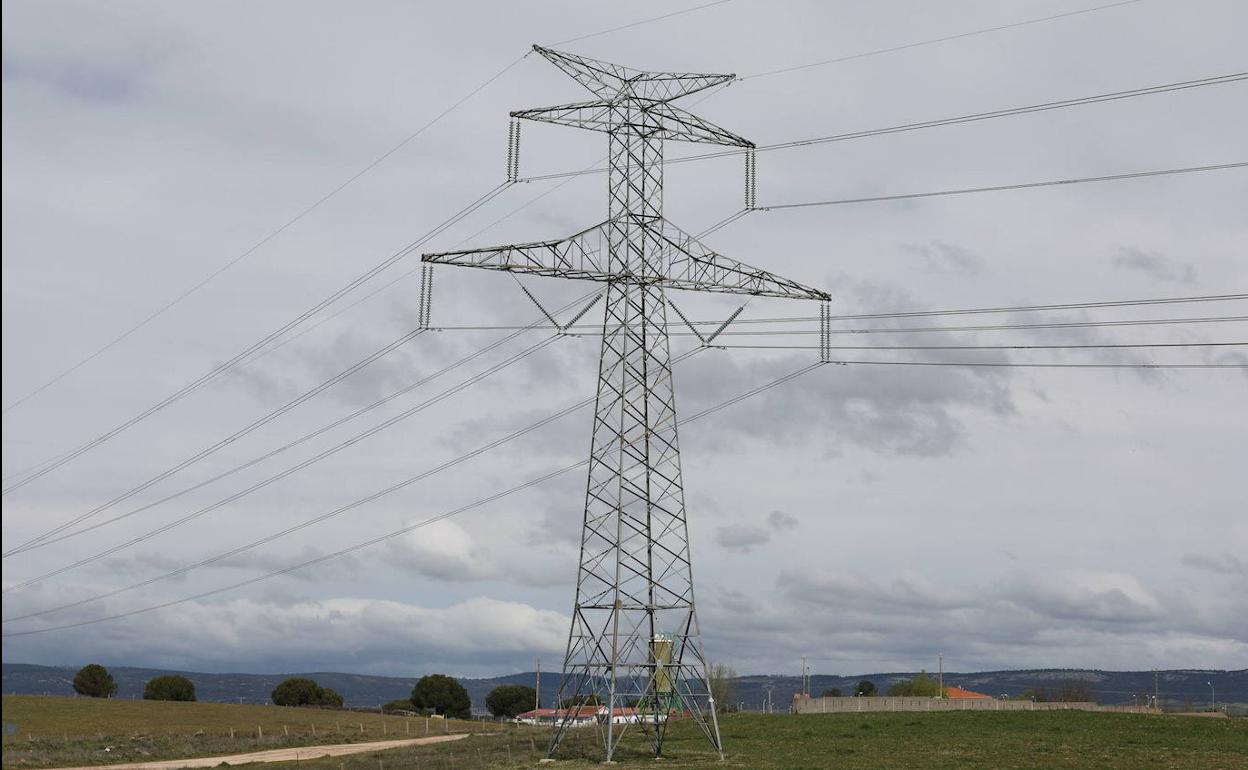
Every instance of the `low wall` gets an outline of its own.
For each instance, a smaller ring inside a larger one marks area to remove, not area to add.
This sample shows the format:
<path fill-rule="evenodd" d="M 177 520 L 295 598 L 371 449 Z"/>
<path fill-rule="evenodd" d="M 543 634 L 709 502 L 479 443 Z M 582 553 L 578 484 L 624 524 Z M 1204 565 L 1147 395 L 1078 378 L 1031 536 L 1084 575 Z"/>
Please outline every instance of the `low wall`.
<path fill-rule="evenodd" d="M 1090 702 L 1038 702 L 1018 700 L 979 699 L 975 698 L 945 699 L 918 697 L 822 697 L 818 698 L 797 696 L 793 701 L 793 712 L 800 714 L 905 711 L 1038 711 L 1071 710 L 1137 713 L 1154 713 L 1153 709 L 1142 706 L 1116 706 L 1102 705 Z"/>

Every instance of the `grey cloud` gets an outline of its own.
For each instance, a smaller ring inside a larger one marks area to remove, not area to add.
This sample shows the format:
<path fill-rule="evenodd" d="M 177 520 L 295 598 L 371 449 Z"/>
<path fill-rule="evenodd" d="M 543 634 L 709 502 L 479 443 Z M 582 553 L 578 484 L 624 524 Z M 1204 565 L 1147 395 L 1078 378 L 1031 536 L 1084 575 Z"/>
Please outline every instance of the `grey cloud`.
<path fill-rule="evenodd" d="M 901 248 L 905 251 L 917 255 L 922 258 L 925 269 L 935 273 L 966 275 L 974 275 L 980 273 L 984 268 L 982 260 L 968 249 L 938 240 L 932 240 L 924 243 L 903 244 Z"/>
<path fill-rule="evenodd" d="M 1120 247 L 1118 255 L 1114 258 L 1113 263 L 1116 268 L 1141 272 L 1159 281 L 1169 283 L 1196 284 L 1196 267 L 1190 263 L 1179 263 L 1157 251 L 1147 251 L 1133 247 Z"/>
<path fill-rule="evenodd" d="M 1218 554 L 1186 553 L 1181 558 L 1181 562 L 1189 567 L 1222 575 L 1248 577 L 1248 561 L 1227 552 Z"/>
<path fill-rule="evenodd" d="M 771 531 L 764 527 L 745 524 L 730 524 L 716 528 L 714 535 L 715 542 L 721 546 L 732 549 L 748 550 L 752 547 L 761 545 L 771 541 Z"/>
<path fill-rule="evenodd" d="M 775 531 L 782 531 L 795 528 L 800 524 L 798 519 L 780 510 L 773 510 L 768 516 L 768 525 Z"/>

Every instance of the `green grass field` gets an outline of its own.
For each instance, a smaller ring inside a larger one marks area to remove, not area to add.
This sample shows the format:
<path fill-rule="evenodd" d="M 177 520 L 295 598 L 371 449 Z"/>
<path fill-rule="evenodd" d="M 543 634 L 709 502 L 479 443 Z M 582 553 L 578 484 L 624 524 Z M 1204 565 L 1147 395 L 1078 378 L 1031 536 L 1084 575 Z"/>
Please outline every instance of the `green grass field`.
<path fill-rule="evenodd" d="M 139 761 L 194 756 L 208 756 L 293 746 L 372 741 L 437 734 L 497 729 L 496 725 L 462 721 L 272 706 L 195 702 L 169 702 L 41 696 L 3 695 L 3 723 L 14 726 L 14 733 L 3 735 L 3 767 L 45 767 Z"/>
<path fill-rule="evenodd" d="M 1188 717 L 1079 712 L 1041 712 L 1025 713 L 955 712 L 945 713 L 822 715 L 795 716 L 731 715 L 723 720 L 722 729 L 728 757 L 720 764 L 695 726 L 687 721 L 673 726 L 665 758 L 657 763 L 644 752 L 634 733 L 616 758 L 619 768 L 783 770 L 1248 770 L 1248 721 Z M 544 734 L 509 731 L 449 744 L 303 762 L 299 770 L 493 770 L 537 766 Z M 575 731 L 557 768 L 599 767 L 592 727 Z"/>
<path fill-rule="evenodd" d="M 1081 712 L 956 712 L 948 713 L 884 713 L 804 716 L 740 714 L 724 716 L 721 727 L 728 758 L 720 764 L 692 722 L 673 723 L 664 759 L 656 762 L 647 755 L 635 727 L 631 728 L 616 759 L 620 768 L 741 768 L 749 770 L 1140 770 L 1248 770 L 1248 720 Z M 4 722 L 18 724 L 19 733 L 4 738 L 4 768 L 46 767 L 233 753 L 274 747 L 380 739 L 423 734 L 425 720 L 247 705 L 162 703 L 20 696 L 4 697 Z M 477 734 L 453 743 L 299 762 L 299 770 L 493 770 L 536 766 L 548 732 L 524 727 L 487 725 L 451 721 L 446 727 L 451 732 L 470 730 Z M 583 768 L 598 766 L 593 727 L 572 732 L 556 767 Z M 263 742 L 256 738 L 257 725 L 265 732 Z M 432 734 L 442 726 L 434 720 Z"/>

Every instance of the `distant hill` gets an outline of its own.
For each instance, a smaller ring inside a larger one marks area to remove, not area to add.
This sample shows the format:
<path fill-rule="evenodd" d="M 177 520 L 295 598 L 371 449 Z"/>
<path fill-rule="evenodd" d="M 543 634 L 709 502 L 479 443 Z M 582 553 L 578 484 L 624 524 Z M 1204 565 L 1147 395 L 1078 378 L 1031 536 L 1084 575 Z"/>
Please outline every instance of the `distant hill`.
<path fill-rule="evenodd" d="M 367 707 L 409 696 L 416 677 L 392 677 L 326 672 L 287 674 L 216 674 L 127 667 L 108 667 L 118 683 L 118 698 L 140 697 L 146 681 L 158 675 L 176 673 L 191 678 L 202 701 L 268 703 L 271 690 L 287 676 L 307 676 L 340 693 L 349 707 Z M 1085 681 L 1101 703 L 1132 703 L 1132 696 L 1153 692 L 1153 671 L 1104 671 L 1081 669 L 1039 669 L 945 674 L 945 683 L 992 695 L 1016 695 L 1029 688 L 1056 689 L 1071 680 Z M 1162 698 L 1172 704 L 1208 705 L 1211 696 L 1207 682 L 1212 682 L 1219 702 L 1248 703 L 1248 669 L 1234 671 L 1208 670 L 1167 670 L 1158 673 Z M 6 663 L 1 664 L 3 693 L 73 695 L 71 681 L 78 668 Z M 760 709 L 770 686 L 774 707 L 785 711 L 794 694 L 800 690 L 800 677 L 747 675 L 739 678 L 734 699 L 751 709 Z M 884 692 L 894 682 L 914 677 L 915 671 L 842 676 L 812 675 L 810 688 L 814 696 L 834 687 L 849 695 L 859 680 L 868 679 Z M 534 684 L 534 672 L 479 679 L 461 678 L 476 711 L 484 711 L 485 695 L 498 684 Z M 543 673 L 543 700 L 549 705 L 558 686 L 558 673 Z"/>

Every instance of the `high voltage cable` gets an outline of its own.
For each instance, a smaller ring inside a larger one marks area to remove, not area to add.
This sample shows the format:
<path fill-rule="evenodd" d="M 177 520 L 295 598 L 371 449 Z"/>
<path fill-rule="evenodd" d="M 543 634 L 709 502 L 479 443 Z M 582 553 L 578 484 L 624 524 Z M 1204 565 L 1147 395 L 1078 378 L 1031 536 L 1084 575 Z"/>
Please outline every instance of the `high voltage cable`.
<path fill-rule="evenodd" d="M 752 148 L 756 152 L 762 152 L 803 147 L 961 124 L 1120 100 L 1136 97 L 1231 83 L 1248 80 L 1248 73 L 1241 72 L 1199 79 L 1035 104 L 877 128 L 762 145 Z M 663 166 L 746 154 L 746 150 L 733 149 L 703 153 L 661 160 Z M 582 171 L 559 172 L 525 177 L 523 181 L 538 181 L 575 176 L 606 173 L 609 168 L 596 166 Z"/>
<path fill-rule="evenodd" d="M 934 361 L 892 361 L 870 360 L 831 360 L 825 363 L 837 365 L 871 365 L 916 366 L 977 367 L 1008 368 L 1075 368 L 1118 369 L 1248 369 L 1248 364 L 1208 364 L 1204 363 L 1192 364 L 1181 363 L 1177 364 L 1125 363 L 1038 363 Z"/>
<path fill-rule="evenodd" d="M 417 328 L 406 333 L 342 371 L 236 431 L 141 483 L 86 512 L 48 530 L 36 537 L 4 553 L 3 558 L 25 550 L 32 545 L 41 542 L 78 524 L 149 488 L 153 485 L 208 457 L 239 439 L 260 428 L 339 383 L 424 333 L 427 329 Z"/>
<path fill-rule="evenodd" d="M 382 405 L 449 371 L 482 355 L 513 339 L 522 332 L 541 327 L 540 322 L 534 322 L 439 371 L 352 413 L 317 429 L 260 456 L 200 482 L 120 515 L 58 537 L 52 536 L 147 488 L 174 473 L 185 468 L 266 423 L 298 403 L 293 403 L 221 441 L 175 467 L 95 509 L 4 553 L 4 558 L 40 547 L 56 543 L 100 528 L 157 506 L 266 460 Z M 392 349 L 410 337 L 406 336 L 356 365 L 342 374 L 295 401 L 302 402 Z M 597 293 L 590 292 L 557 309 L 556 313 L 563 312 Z M 699 237 L 715 230 L 730 221 L 731 217 L 699 234 Z M 511 212 L 509 216 L 537 201 L 552 189 Z M 498 223 L 501 219 L 474 234 L 471 238 Z"/>
<path fill-rule="evenodd" d="M 334 552 L 239 582 L 178 599 L 134 610 L 84 621 L 25 631 L 4 633 L 4 637 L 19 637 L 70 629 L 147 613 L 244 587 L 346 555 L 452 517 L 537 485 L 588 464 L 588 459 L 536 477 L 520 484 L 452 510 Z M 1011 364 L 992 364 L 951 362 L 831 361 L 811 364 L 678 421 L 678 426 L 708 416 L 739 402 L 797 378 L 824 365 L 922 365 L 969 366 L 1011 366 Z M 1056 364 L 1016 364 L 1012 366 L 1044 368 L 1248 368 L 1248 365 L 1171 365 L 1115 364 L 1064 365 Z M 294 528 L 299 529 L 367 503 L 405 487 L 428 475 L 427 471 L 360 499 Z M 136 585 L 60 607 L 16 617 L 12 621 L 48 614 L 153 583 L 165 577 L 161 576 Z M 255 546 L 250 544 L 203 561 L 200 565 L 222 560 Z M 542 425 L 584 405 L 587 401 L 550 416 Z M 183 574 L 197 566 L 192 565 L 167 575 Z M 281 534 L 264 539 L 268 542 Z"/>
<path fill-rule="evenodd" d="M 714 1 L 641 20 L 551 43 L 550 46 L 558 46 L 612 33 L 690 13 L 724 4 L 733 0 L 714 0 Z"/>
<path fill-rule="evenodd" d="M 852 346 L 792 345 L 761 345 L 753 344 L 731 345 L 716 345 L 717 348 L 736 349 L 815 350 L 819 349 L 840 350 L 1066 350 L 1089 349 L 1133 349 L 1248 346 L 1248 342 L 1204 342 L 1200 343 L 1130 343 L 1108 344 L 1006 345 L 942 345 L 920 346 L 886 346 L 874 345 Z"/>
<path fill-rule="evenodd" d="M 778 204 L 758 206 L 759 210 L 766 211 L 836 205 L 892 201 L 991 192 L 1009 191 L 1042 187 L 1125 180 L 1151 177 L 1234 169 L 1248 166 L 1248 161 L 1220 164 L 1156 170 L 1076 178 L 1049 180 L 982 187 L 954 189 L 913 193 Z"/>
<path fill-rule="evenodd" d="M 1120 307 L 1248 300 L 1248 293 L 1235 294 L 1209 295 L 1066 303 L 931 310 L 902 311 L 879 313 L 830 315 L 828 320 L 859 320 L 1003 313 L 1049 311 L 1054 310 L 1111 308 Z M 768 323 L 814 322 L 820 320 L 820 316 L 789 316 L 782 317 L 734 319 L 733 325 Z M 489 329 L 527 329 L 531 326 L 509 325 L 489 326 L 440 326 L 438 330 Z M 690 321 L 695 325 L 718 325 L 723 321 L 717 319 Z M 677 322 L 666 322 L 664 326 L 682 326 Z M 712 232 L 718 226 L 713 226 L 705 232 Z"/>
<path fill-rule="evenodd" d="M 831 330 L 829 334 L 853 334 L 967 331 L 990 331 L 1023 329 L 1078 328 L 1110 326 L 1136 326 L 1233 322 L 1248 321 L 1248 316 L 1217 316 L 1205 317 L 1095 321 L 1033 323 L 1029 324 L 969 325 L 963 326 L 844 328 Z M 774 336 L 819 334 L 819 330 L 791 329 L 775 330 L 725 331 L 722 336 Z M 472 331 L 517 328 L 506 326 L 446 326 L 437 328 L 442 331 Z M 602 329 L 591 327 L 573 327 L 564 331 L 570 334 L 586 336 L 599 336 L 603 333 Z M 690 332 L 681 332 L 671 331 L 668 336 L 695 336 Z M 756 323 L 765 323 L 770 319 L 746 319 Z M 676 326 L 674 322 L 667 322 L 666 326 Z M 552 328 L 539 326 L 534 328 Z"/>
<path fill-rule="evenodd" d="M 527 53 L 514 60 L 422 126 L 359 170 L 240 254 L 179 294 L 142 320 L 87 356 L 4 408 L 5 413 L 35 396 L 121 342 L 166 312 L 300 221 L 342 191 L 368 173 L 522 61 Z"/>
<path fill-rule="evenodd" d="M 374 426 L 246 488 L 173 521 L 139 535 L 124 542 L 26 580 L 3 588 L 0 593 L 6 593 L 25 588 L 49 578 L 109 556 L 186 523 L 279 481 L 388 428 L 407 418 L 457 393 L 487 377 L 537 352 L 558 339 L 558 335 L 549 337 L 472 377 Z"/>
<path fill-rule="evenodd" d="M 935 38 L 819 61 L 740 76 L 740 80 L 754 79 L 869 57 L 997 32 L 1045 22 L 1131 5 L 1143 0 L 1122 0 L 1118 2 L 1037 18 Z"/>
<path fill-rule="evenodd" d="M 124 587 L 98 594 L 55 607 L 5 619 L 1 622 L 8 623 L 42 616 L 88 604 L 189 573 L 194 570 L 233 557 L 335 517 L 362 504 L 358 501 L 301 522 L 269 535 L 199 561 Z M 589 397 L 557 411 L 535 422 L 442 463 L 383 490 L 385 495 L 421 481 L 499 447 L 593 404 L 596 398 Z M 680 363 L 707 348 L 700 347 L 689 351 L 673 360 L 673 364 Z"/>
<path fill-rule="evenodd" d="M 510 187 L 515 182 L 505 182 L 496 186 L 419 239 L 407 245 L 293 319 L 225 362 L 216 366 L 169 396 L 117 426 L 63 455 L 35 466 L 36 470 L 18 473 L 24 477 L 2 490 L 5 495 L 58 468 L 198 389 L 222 374 L 232 369 L 248 357 L 400 260 L 425 243 L 481 207 Z"/>
<path fill-rule="evenodd" d="M 32 398 L 118 344 L 166 312 L 300 221 L 375 168 L 516 66 L 530 54 L 526 51 L 452 104 L 440 113 L 342 182 L 240 254 L 179 294 L 148 316 L 81 360 L 3 408 L 5 413 Z M 654 22 L 723 4 L 732 0 L 717 0 L 701 5 L 649 18 L 565 40 L 558 44 L 578 41 Z"/>
<path fill-rule="evenodd" d="M 347 555 L 485 505 L 542 483 L 587 465 L 589 460 L 581 460 L 571 465 L 552 471 L 468 504 L 342 549 L 246 580 L 193 595 L 130 611 L 79 622 L 33 630 L 4 633 L 4 637 L 18 637 L 69 629 L 142 614 L 201 599 L 247 586 Z M 683 425 L 714 413 L 724 408 L 788 382 L 817 368 L 823 364 L 811 364 L 693 415 L 677 421 L 677 425 Z M 414 482 L 409 479 L 343 506 L 339 513 L 375 500 Z"/>
<path fill-rule="evenodd" d="M 537 327 L 536 323 L 529 327 L 520 329 L 489 344 L 428 375 L 424 376 L 381 398 L 348 414 L 240 464 L 139 507 L 110 518 L 56 537 L 49 537 L 39 542 L 14 549 L 4 554 L 5 557 L 64 541 L 101 528 L 163 504 L 191 492 L 196 491 L 234 474 L 258 464 L 321 435 L 411 392 L 443 375 L 492 351 L 521 335 L 526 330 Z M 563 312 L 596 294 L 591 292 L 558 309 L 556 313 Z"/>

